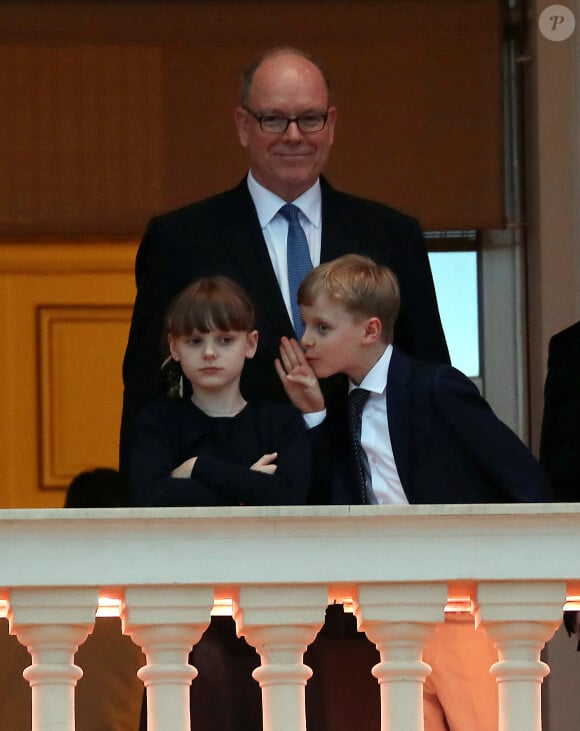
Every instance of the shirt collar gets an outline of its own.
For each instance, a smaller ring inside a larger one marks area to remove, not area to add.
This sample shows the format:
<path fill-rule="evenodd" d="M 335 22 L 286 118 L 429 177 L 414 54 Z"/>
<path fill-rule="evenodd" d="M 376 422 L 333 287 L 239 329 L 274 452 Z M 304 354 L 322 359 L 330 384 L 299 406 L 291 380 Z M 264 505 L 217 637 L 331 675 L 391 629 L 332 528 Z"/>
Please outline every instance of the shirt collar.
<path fill-rule="evenodd" d="M 261 228 L 264 229 L 271 221 L 286 202 L 278 196 L 257 182 L 250 170 L 247 177 L 247 185 L 256 209 Z M 321 226 L 321 198 L 320 181 L 316 180 L 315 184 L 291 203 L 297 206 L 310 223 L 317 228 Z"/>
<path fill-rule="evenodd" d="M 363 379 L 359 386 L 357 386 L 349 380 L 349 392 L 358 387 L 365 389 L 375 394 L 384 394 L 387 384 L 388 371 L 393 351 L 393 345 L 389 344 L 379 359 Z"/>

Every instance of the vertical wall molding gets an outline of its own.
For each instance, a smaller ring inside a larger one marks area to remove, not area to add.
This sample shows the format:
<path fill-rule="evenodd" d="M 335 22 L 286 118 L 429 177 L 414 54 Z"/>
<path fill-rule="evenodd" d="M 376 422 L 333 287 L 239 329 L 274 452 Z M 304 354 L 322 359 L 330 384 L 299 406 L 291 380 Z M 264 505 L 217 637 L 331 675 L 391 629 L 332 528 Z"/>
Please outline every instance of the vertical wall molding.
<path fill-rule="evenodd" d="M 78 472 L 96 467 L 116 467 L 118 462 L 118 440 L 122 398 L 122 360 L 127 338 L 135 292 L 133 270 L 137 241 L 111 241 L 98 242 L 80 241 L 0 244 L 0 300 L 3 306 L 3 337 L 8 344 L 2 362 L 0 385 L 0 442 L 6 447 L 0 454 L 0 507 L 59 507 L 63 505 L 65 488 Z"/>

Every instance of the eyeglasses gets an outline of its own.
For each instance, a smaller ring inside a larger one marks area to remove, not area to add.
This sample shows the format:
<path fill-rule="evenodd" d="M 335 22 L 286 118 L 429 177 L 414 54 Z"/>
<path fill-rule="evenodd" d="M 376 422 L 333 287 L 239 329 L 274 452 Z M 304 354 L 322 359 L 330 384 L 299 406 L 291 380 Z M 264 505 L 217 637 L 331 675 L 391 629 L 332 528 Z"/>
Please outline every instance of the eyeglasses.
<path fill-rule="evenodd" d="M 328 113 L 308 114 L 297 117 L 286 117 L 274 115 L 260 115 L 247 107 L 243 107 L 253 118 L 257 120 L 262 130 L 267 133 L 276 134 L 282 134 L 286 132 L 290 124 L 294 122 L 302 133 L 308 133 L 321 131 L 324 128 L 328 118 Z"/>

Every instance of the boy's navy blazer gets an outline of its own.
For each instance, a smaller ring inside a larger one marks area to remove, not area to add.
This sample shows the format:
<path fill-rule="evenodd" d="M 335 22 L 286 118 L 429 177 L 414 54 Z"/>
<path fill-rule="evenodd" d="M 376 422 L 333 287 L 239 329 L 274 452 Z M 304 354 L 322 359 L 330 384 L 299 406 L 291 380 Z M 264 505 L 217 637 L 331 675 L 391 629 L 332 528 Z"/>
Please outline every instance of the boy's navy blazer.
<path fill-rule="evenodd" d="M 389 369 L 386 393 L 388 423 L 394 457 L 402 485 L 410 504 L 524 502 L 547 502 L 552 500 L 551 488 L 540 465 L 527 448 L 511 430 L 499 420 L 468 378 L 451 366 L 430 364 L 412 359 L 394 347 Z M 356 484 L 349 458 L 345 393 L 329 403 L 326 422 L 315 437 L 320 455 L 314 488 L 314 501 L 321 503 L 358 504 Z M 332 481 L 326 480 L 329 462 L 332 466 Z"/>

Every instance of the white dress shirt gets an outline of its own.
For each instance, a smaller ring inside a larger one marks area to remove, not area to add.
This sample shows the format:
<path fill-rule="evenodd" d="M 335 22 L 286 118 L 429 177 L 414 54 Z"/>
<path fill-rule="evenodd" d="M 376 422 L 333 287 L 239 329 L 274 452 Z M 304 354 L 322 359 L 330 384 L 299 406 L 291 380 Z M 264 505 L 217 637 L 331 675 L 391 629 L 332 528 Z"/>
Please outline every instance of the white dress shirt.
<path fill-rule="evenodd" d="M 370 391 L 370 395 L 364 406 L 362 414 L 361 443 L 367 458 L 367 466 L 370 473 L 367 477 L 367 503 L 372 504 L 409 504 L 403 489 L 395 462 L 390 435 L 387 414 L 387 403 L 386 390 L 389 366 L 394 346 L 388 345 L 381 357 L 357 387 Z M 357 386 L 349 381 L 349 392 Z"/>
<path fill-rule="evenodd" d="M 349 380 L 349 392 L 358 387 L 366 389 L 371 393 L 362 411 L 361 442 L 366 460 L 365 469 L 367 474 L 366 493 L 368 504 L 409 504 L 403 488 L 395 462 L 390 435 L 387 413 L 387 403 L 386 390 L 389 367 L 394 346 L 389 344 L 380 358 L 358 386 Z M 309 429 L 314 428 L 323 422 L 326 417 L 326 410 L 304 414 L 305 425 Z"/>
<path fill-rule="evenodd" d="M 288 282 L 287 251 L 288 221 L 277 212 L 286 202 L 257 182 L 250 171 L 247 178 L 247 182 L 250 194 L 254 203 L 272 264 L 290 319 L 293 319 L 292 315 Z M 311 260 L 314 267 L 320 263 L 321 249 L 321 197 L 320 184 L 318 179 L 315 184 L 291 203 L 300 209 L 299 219 L 307 238 Z"/>

